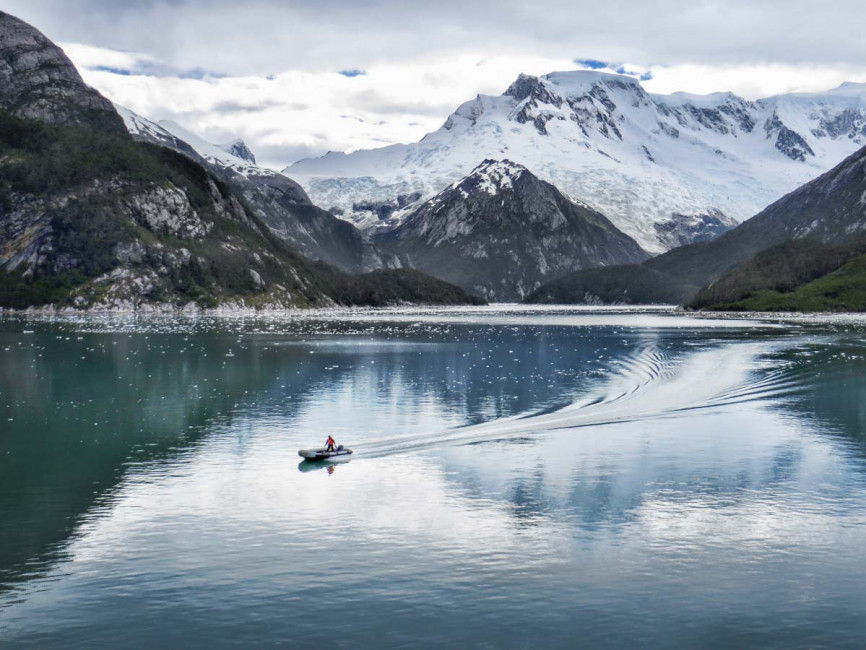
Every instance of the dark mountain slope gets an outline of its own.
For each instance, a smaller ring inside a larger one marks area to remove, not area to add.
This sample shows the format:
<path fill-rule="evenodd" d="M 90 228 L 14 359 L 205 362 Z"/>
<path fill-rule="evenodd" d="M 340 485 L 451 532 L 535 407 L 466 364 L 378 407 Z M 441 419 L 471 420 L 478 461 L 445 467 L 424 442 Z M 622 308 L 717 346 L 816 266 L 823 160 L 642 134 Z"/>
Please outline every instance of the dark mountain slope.
<path fill-rule="evenodd" d="M 793 312 L 866 312 L 866 255 L 858 255 L 832 272 L 800 285 L 789 291 L 780 291 L 772 289 L 762 289 L 751 292 L 735 302 L 707 305 L 704 309 L 726 311 Z"/>
<path fill-rule="evenodd" d="M 153 122 L 123 107 L 118 107 L 129 131 L 136 140 L 168 147 L 192 158 L 229 186 L 237 196 L 242 196 L 252 211 L 278 235 L 305 256 L 333 264 L 348 272 L 360 272 L 379 268 L 400 266 L 396 258 L 385 254 L 367 241 L 355 226 L 314 205 L 300 185 L 283 175 L 256 165 L 254 156 L 241 140 L 222 147 L 211 145 L 174 123 L 159 123 Z M 230 157 L 212 155 L 217 150 L 221 153 L 229 153 Z M 200 153 L 206 149 L 210 151 L 210 155 Z"/>
<path fill-rule="evenodd" d="M 89 126 L 120 133 L 125 131 L 122 121 L 111 103 L 95 90 L 85 85 L 78 72 L 60 48 L 33 27 L 13 16 L 0 11 L 0 105 L 15 116 L 38 120 L 46 123 L 71 126 Z"/>
<path fill-rule="evenodd" d="M 826 243 L 837 243 L 866 232 L 866 146 L 831 170 L 780 199 L 743 224 L 713 240 L 679 248 L 646 262 L 647 266 L 661 272 L 688 278 L 701 285 L 708 284 L 725 272 L 731 270 L 761 250 L 792 239 L 810 238 Z"/>
<path fill-rule="evenodd" d="M 525 298 L 524 303 L 535 304 L 620 304 L 624 305 L 639 304 L 681 304 L 695 293 L 698 287 L 688 282 L 654 270 L 643 265 L 629 265 L 602 267 L 586 270 L 567 275 L 544 285 Z"/>
<path fill-rule="evenodd" d="M 325 261 L 349 272 L 360 272 L 385 267 L 393 267 L 399 265 L 396 259 L 383 253 L 366 241 L 360 231 L 353 225 L 314 205 L 296 182 L 279 174 L 243 176 L 226 169 L 213 169 L 214 173 L 225 182 L 237 194 L 243 197 L 254 213 L 279 236 L 303 254 L 313 259 Z"/>
<path fill-rule="evenodd" d="M 866 148 L 863 148 L 829 171 L 784 197 L 741 225 L 711 241 L 681 247 L 646 261 L 642 267 L 658 273 L 643 279 L 652 284 L 651 292 L 657 294 L 686 281 L 695 288 L 690 300 L 700 287 L 710 285 L 724 274 L 730 272 L 762 251 L 787 241 L 809 239 L 829 245 L 843 244 L 866 234 Z M 610 283 L 611 279 L 603 273 L 596 277 L 573 276 L 572 281 L 588 286 L 589 293 L 594 294 L 597 283 Z M 652 303 L 648 296 L 632 296 L 637 303 Z"/>
<path fill-rule="evenodd" d="M 161 147 L 134 142 L 128 136 L 74 127 L 50 126 L 0 113 L 0 306 L 20 308 L 49 303 L 85 308 L 140 308 L 155 304 L 215 306 L 223 303 L 276 307 L 418 301 L 468 304 L 475 301 L 455 287 L 410 272 L 390 271 L 397 276 L 406 275 L 401 284 L 391 277 L 385 299 L 371 291 L 370 278 L 359 279 L 320 262 L 312 262 L 294 252 L 220 182 L 187 157 Z M 399 287 L 411 287 L 402 295 Z"/>
<path fill-rule="evenodd" d="M 702 289 L 688 304 L 689 308 L 717 310 L 776 310 L 787 304 L 786 310 L 795 308 L 800 299 L 792 295 L 800 288 L 837 271 L 853 260 L 866 254 L 866 239 L 857 238 L 849 243 L 838 245 L 829 245 L 813 239 L 792 240 L 762 251 L 733 270 L 723 275 L 710 285 Z M 861 310 L 866 308 L 866 304 L 855 305 L 849 302 L 848 309 Z M 802 304 L 803 310 L 814 310 Z"/>
<path fill-rule="evenodd" d="M 582 268 L 642 261 L 648 256 L 635 241 L 617 229 L 600 213 L 569 200 L 552 185 L 540 180 L 525 168 L 508 161 L 486 160 L 469 175 L 424 203 L 392 231 L 378 236 L 373 240 L 397 254 L 413 267 L 494 300 L 513 300 L 522 298 L 548 279 Z"/>
<path fill-rule="evenodd" d="M 6 76 L 0 76 L 0 307 L 20 308 L 46 304 L 84 308 L 157 308 L 168 305 L 300 306 L 418 301 L 474 303 L 462 290 L 411 272 L 395 271 L 383 277 L 383 292 L 371 291 L 371 278 L 358 279 L 321 262 L 310 262 L 277 237 L 229 187 L 192 159 L 166 148 L 137 142 L 130 137 L 113 107 L 83 84 L 61 51 L 24 23 L 2 13 L 0 25 L 0 61 L 6 61 Z M 21 54 L 21 43 L 37 43 L 36 55 Z M 53 76 L 58 68 L 64 72 L 61 78 Z"/>

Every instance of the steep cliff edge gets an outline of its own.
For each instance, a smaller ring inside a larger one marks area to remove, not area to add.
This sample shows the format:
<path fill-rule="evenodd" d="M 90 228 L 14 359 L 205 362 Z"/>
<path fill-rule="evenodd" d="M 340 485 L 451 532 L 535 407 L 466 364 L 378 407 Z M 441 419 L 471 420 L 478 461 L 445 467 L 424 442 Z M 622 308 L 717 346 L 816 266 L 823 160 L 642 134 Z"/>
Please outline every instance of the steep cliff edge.
<path fill-rule="evenodd" d="M 383 247 L 398 254 L 411 266 L 492 300 L 508 301 L 521 299 L 547 281 L 573 271 L 599 266 L 640 262 L 649 257 L 635 241 L 620 231 L 603 215 L 588 207 L 569 200 L 550 184 L 540 180 L 524 167 L 507 160 L 485 160 L 468 175 L 424 203 L 392 231 L 374 238 Z"/>
<path fill-rule="evenodd" d="M 0 14 L 0 287 L 0 307 L 23 308 L 42 305 L 83 309 L 156 309 L 198 306 L 294 307 L 412 302 L 469 303 L 476 301 L 458 288 L 419 274 L 388 270 L 383 276 L 351 276 L 325 263 L 305 259 L 267 227 L 240 195 L 190 157 L 167 148 L 134 141 L 112 104 L 85 85 L 63 52 L 33 28 L 7 14 Z"/>
<path fill-rule="evenodd" d="M 13 115 L 58 125 L 95 127 L 120 134 L 126 132 L 123 123 L 110 101 L 85 84 L 74 66 L 62 50 L 36 29 L 19 19 L 0 11 L 0 104 Z"/>

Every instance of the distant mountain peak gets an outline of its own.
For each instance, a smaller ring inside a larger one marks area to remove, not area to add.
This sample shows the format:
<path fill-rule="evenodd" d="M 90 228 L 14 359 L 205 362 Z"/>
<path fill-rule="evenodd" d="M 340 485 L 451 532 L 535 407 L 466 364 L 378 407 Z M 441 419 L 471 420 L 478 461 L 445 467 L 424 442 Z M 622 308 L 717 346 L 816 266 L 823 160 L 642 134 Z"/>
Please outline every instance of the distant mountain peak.
<path fill-rule="evenodd" d="M 227 144 L 217 145 L 220 149 L 231 155 L 255 165 L 257 164 L 255 156 L 244 141 L 242 138 L 237 138 Z"/>
<path fill-rule="evenodd" d="M 632 76 L 591 70 L 553 71 L 545 75 L 537 76 L 520 73 L 516 79 L 503 94 L 520 100 L 524 99 L 534 92 L 554 92 L 562 98 L 577 94 L 582 94 L 599 85 L 606 85 L 626 88 L 643 89 L 639 81 Z"/>
<path fill-rule="evenodd" d="M 270 170 L 258 166 L 252 153 L 242 139 L 237 139 L 227 144 L 221 145 L 213 144 L 175 122 L 168 120 L 162 120 L 157 123 L 158 127 L 189 145 L 208 162 L 231 170 L 242 175 L 271 176 L 275 173 Z M 134 132 L 129 120 L 124 116 L 128 126 Z"/>
<path fill-rule="evenodd" d="M 552 93 L 542 80 L 542 78 L 521 73 L 518 77 L 506 90 L 502 95 L 512 97 L 520 101 L 530 98 L 537 98 L 546 103 L 555 104 L 561 104 L 562 99 Z"/>
<path fill-rule="evenodd" d="M 458 189 L 466 192 L 472 188 L 490 195 L 495 195 L 506 189 L 511 189 L 515 180 L 522 174 L 528 171 L 525 167 L 506 159 L 498 160 L 488 158 L 478 165 L 464 178 L 452 184 L 451 188 Z"/>

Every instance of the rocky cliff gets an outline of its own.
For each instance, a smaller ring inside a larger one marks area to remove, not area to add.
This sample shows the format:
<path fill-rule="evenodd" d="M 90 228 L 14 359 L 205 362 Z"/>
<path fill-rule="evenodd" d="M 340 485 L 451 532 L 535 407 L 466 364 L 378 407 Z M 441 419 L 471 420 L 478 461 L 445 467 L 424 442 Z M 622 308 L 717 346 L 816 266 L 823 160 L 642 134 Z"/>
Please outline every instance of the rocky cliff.
<path fill-rule="evenodd" d="M 154 122 L 123 107 L 117 106 L 128 130 L 137 140 L 171 148 L 197 161 L 228 185 L 237 195 L 242 196 L 253 212 L 277 234 L 305 256 L 333 264 L 348 272 L 368 272 L 375 269 L 400 267 L 399 261 L 370 243 L 355 226 L 314 205 L 299 184 L 283 175 L 256 165 L 254 155 L 240 139 L 223 146 L 213 145 L 174 122 Z"/>
<path fill-rule="evenodd" d="M 569 200 L 550 184 L 540 180 L 525 168 L 509 161 L 486 160 L 466 177 L 424 203 L 391 232 L 378 236 L 374 240 L 401 256 L 407 264 L 492 300 L 505 301 L 521 299 L 543 283 L 566 273 L 590 267 L 638 262 L 648 257 L 635 241 L 620 231 L 597 211 Z"/>
<path fill-rule="evenodd" d="M 83 309 L 159 309 L 169 307 L 293 307 L 387 303 L 404 301 L 466 303 L 475 301 L 458 288 L 414 272 L 386 271 L 374 276 L 352 276 L 324 263 L 307 260 L 265 225 L 242 195 L 187 154 L 133 140 L 112 105 L 83 83 L 64 53 L 33 28 L 6 14 L 0 14 L 0 217 L 0 307 L 24 308 L 41 305 Z"/>
<path fill-rule="evenodd" d="M 123 134 L 123 124 L 112 104 L 95 90 L 85 85 L 78 72 L 62 50 L 33 27 L 13 16 L 0 11 L 0 105 L 14 115 L 57 125 L 95 127 Z"/>

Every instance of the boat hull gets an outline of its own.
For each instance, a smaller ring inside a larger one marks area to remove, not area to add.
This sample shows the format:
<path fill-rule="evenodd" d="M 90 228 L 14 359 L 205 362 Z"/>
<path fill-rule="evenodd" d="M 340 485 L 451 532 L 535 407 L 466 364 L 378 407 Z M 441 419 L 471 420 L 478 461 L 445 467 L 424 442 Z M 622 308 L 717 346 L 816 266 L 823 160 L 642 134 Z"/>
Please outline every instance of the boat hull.
<path fill-rule="evenodd" d="M 333 451 L 328 451 L 324 449 L 318 449 L 314 450 L 299 450 L 298 455 L 309 461 L 331 461 L 346 460 L 354 452 L 350 449 L 345 449 Z"/>

